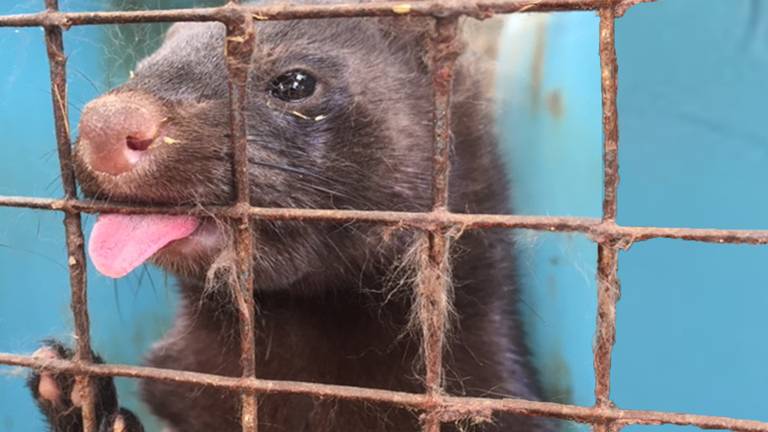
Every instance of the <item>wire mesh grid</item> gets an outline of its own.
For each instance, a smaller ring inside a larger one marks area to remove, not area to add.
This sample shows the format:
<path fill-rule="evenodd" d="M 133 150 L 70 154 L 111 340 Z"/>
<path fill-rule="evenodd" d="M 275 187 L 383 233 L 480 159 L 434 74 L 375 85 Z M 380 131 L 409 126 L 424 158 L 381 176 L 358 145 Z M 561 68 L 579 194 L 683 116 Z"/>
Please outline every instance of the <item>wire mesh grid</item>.
<path fill-rule="evenodd" d="M 617 64 L 615 48 L 615 20 L 634 4 L 654 0 L 449 0 L 348 4 L 252 6 L 233 1 L 221 7 L 172 10 L 60 13 L 57 0 L 45 0 L 46 11 L 33 14 L 0 16 L 0 27 L 43 26 L 50 68 L 53 109 L 64 194 L 62 199 L 0 196 L 0 206 L 63 211 L 65 227 L 77 351 L 73 360 L 46 360 L 0 352 L 0 363 L 73 374 L 80 384 L 85 432 L 96 431 L 93 388 L 88 383 L 93 376 L 117 376 L 202 385 L 239 392 L 242 398 L 241 423 L 245 431 L 257 431 L 257 396 L 270 393 L 297 394 L 391 404 L 421 411 L 423 431 L 438 432 L 443 422 L 501 412 L 519 415 L 549 417 L 591 424 L 595 431 L 616 431 L 627 425 L 678 424 L 710 429 L 768 432 L 768 423 L 723 417 L 616 408 L 610 398 L 611 355 L 616 333 L 616 304 L 620 290 L 617 275 L 619 251 L 638 241 L 666 238 L 715 243 L 768 244 L 768 231 L 617 226 L 616 222 L 618 171 Z M 253 278 L 250 263 L 252 254 L 250 219 L 317 221 L 357 221 L 406 226 L 419 230 L 428 240 L 428 259 L 421 260 L 418 294 L 430 311 L 421 315 L 422 349 L 425 361 L 425 393 L 412 393 L 337 385 L 258 379 L 254 352 L 254 301 L 251 289 L 237 290 L 235 297 L 240 323 L 242 377 L 233 377 L 158 368 L 93 363 L 90 344 L 81 213 L 125 213 L 212 214 L 230 219 L 237 243 L 238 269 L 242 287 L 252 287 Z M 432 211 L 420 213 L 406 212 L 273 208 L 254 207 L 249 204 L 244 110 L 249 62 L 254 45 L 253 21 L 402 15 L 430 16 L 436 20 L 435 34 L 430 48 L 434 93 L 434 151 Z M 600 15 L 599 49 L 602 77 L 604 192 L 602 219 L 559 217 L 449 213 L 447 206 L 450 145 L 450 110 L 453 69 L 457 55 L 458 17 L 485 18 L 502 13 L 573 11 L 594 10 Z M 174 21 L 217 21 L 227 25 L 226 54 L 230 94 L 230 120 L 236 202 L 231 205 L 205 208 L 122 205 L 78 199 L 72 161 L 70 129 L 67 120 L 66 63 L 62 32 L 71 26 L 84 25 Z M 448 266 L 448 231 L 457 227 L 465 230 L 497 227 L 584 233 L 598 245 L 597 281 L 598 295 L 597 326 L 594 350 L 595 405 L 591 407 L 507 398 L 460 397 L 446 394 L 442 387 L 442 329 L 448 313 L 445 280 L 439 276 Z"/>

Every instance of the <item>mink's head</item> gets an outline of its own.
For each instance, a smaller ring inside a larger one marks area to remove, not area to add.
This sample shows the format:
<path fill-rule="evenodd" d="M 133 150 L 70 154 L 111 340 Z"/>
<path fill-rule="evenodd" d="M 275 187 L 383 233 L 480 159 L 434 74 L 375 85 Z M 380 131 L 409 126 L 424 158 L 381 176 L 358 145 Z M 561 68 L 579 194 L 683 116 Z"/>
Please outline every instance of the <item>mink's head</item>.
<path fill-rule="evenodd" d="M 251 204 L 260 207 L 422 210 L 429 208 L 432 139 L 431 82 L 422 50 L 431 20 L 362 19 L 255 22 L 255 45 L 248 82 L 246 113 Z M 133 204 L 183 205 L 227 205 L 234 201 L 228 83 L 225 53 L 225 27 L 219 23 L 180 23 L 172 26 L 159 50 L 139 63 L 130 81 L 89 103 L 82 114 L 76 151 L 76 171 L 85 196 Z M 92 234 L 90 252 L 95 263 L 104 273 L 117 278 L 149 258 L 180 276 L 195 277 L 203 275 L 228 244 L 227 230 L 213 218 L 186 218 L 101 215 Z M 280 287 L 313 275 L 352 271 L 382 249 L 379 230 L 372 226 L 266 221 L 254 221 L 254 271 L 259 288 Z"/>

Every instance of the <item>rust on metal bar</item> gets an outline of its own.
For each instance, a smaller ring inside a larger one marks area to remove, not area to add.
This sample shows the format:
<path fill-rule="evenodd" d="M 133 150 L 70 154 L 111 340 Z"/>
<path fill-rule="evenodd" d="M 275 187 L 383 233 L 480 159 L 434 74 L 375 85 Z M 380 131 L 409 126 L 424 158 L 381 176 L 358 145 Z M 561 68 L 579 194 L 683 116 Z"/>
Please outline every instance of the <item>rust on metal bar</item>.
<path fill-rule="evenodd" d="M 458 36 L 458 19 L 454 17 L 437 19 L 435 26 L 435 33 L 431 48 L 431 69 L 434 97 L 434 139 L 432 183 L 433 211 L 447 211 L 449 192 L 448 187 L 450 171 L 450 158 L 452 143 L 451 116 L 451 99 L 454 75 L 454 67 L 461 50 L 461 42 Z"/>
<path fill-rule="evenodd" d="M 247 107 L 247 86 L 251 60 L 255 45 L 255 35 L 251 15 L 232 7 L 232 13 L 226 23 L 227 27 L 225 53 L 228 72 L 228 83 L 230 99 L 230 119 L 231 144 L 233 148 L 233 158 L 232 165 L 236 206 L 246 210 L 250 205 L 250 197 L 247 146 L 247 127 L 245 115 Z M 240 340 L 242 377 L 253 378 L 256 373 L 255 344 L 255 307 L 253 293 L 254 278 L 252 268 L 253 245 L 251 224 L 249 217 L 244 211 L 241 215 L 232 219 L 233 228 L 237 249 L 238 284 L 232 290 L 238 311 L 240 330 Z M 256 432 L 258 427 L 258 408 L 256 395 L 245 392 L 241 396 L 241 424 L 244 432 Z"/>
<path fill-rule="evenodd" d="M 444 230 L 440 230 L 417 234 L 421 243 L 418 275 L 416 287 L 417 292 L 415 305 L 422 329 L 422 354 L 424 359 L 426 396 L 428 400 L 422 420 L 423 432 L 440 432 L 441 419 L 439 409 L 443 395 L 444 374 L 443 365 L 444 338 L 447 330 L 449 305 L 452 300 L 452 292 L 449 279 L 450 275 L 449 252 L 450 242 Z"/>
<path fill-rule="evenodd" d="M 618 300 L 620 291 L 617 273 L 618 263 L 618 249 L 611 245 L 599 244 L 598 251 L 597 287 L 598 292 L 597 323 L 594 352 L 595 388 L 596 406 L 610 406 L 610 382 L 612 349 L 615 342 L 616 329 L 615 325 L 616 319 L 616 304 Z"/>
<path fill-rule="evenodd" d="M 96 376 L 118 376 L 167 382 L 193 384 L 234 391 L 247 391 L 266 394 L 300 394 L 323 398 L 335 398 L 345 400 L 357 400 L 401 406 L 417 410 L 429 406 L 428 395 L 412 393 L 337 385 L 274 380 L 240 378 L 184 371 L 115 364 L 85 364 L 63 359 L 50 360 L 10 354 L 0 354 L 0 364 L 66 373 Z M 656 411 L 621 409 L 613 407 L 587 407 L 555 403 L 514 399 L 443 396 L 440 410 L 447 413 L 454 412 L 470 416 L 474 413 L 503 412 L 525 416 L 543 416 L 584 423 L 618 422 L 624 425 L 651 425 L 670 424 L 703 428 L 749 432 L 768 432 L 768 422 L 763 422 L 725 417 Z"/>
<path fill-rule="evenodd" d="M 593 426 L 593 431 L 598 432 L 620 432 L 624 426 L 623 422 L 617 421 L 609 422 L 598 423 Z"/>
<path fill-rule="evenodd" d="M 233 6 L 240 8 L 259 20 L 280 20 L 334 18 L 362 16 L 394 16 L 405 15 L 443 17 L 463 15 L 479 18 L 487 18 L 495 14 L 592 10 L 597 10 L 603 6 L 605 0 L 453 0 L 449 2 L 443 0 L 413 1 L 404 0 L 366 3 L 299 5 L 280 4 L 261 6 L 237 6 L 233 4 L 221 7 L 136 11 L 63 12 L 48 11 L 37 13 L 0 16 L 0 27 L 58 26 L 63 27 L 87 25 L 187 21 L 217 21 L 226 22 Z M 625 0 L 617 4 L 617 10 L 622 13 L 639 0 Z"/>
<path fill-rule="evenodd" d="M 654 0 L 624 0 L 622 1 L 618 1 L 614 8 L 615 16 L 620 17 L 624 15 L 629 9 L 641 3 L 647 3 L 656 1 Z"/>
<path fill-rule="evenodd" d="M 599 50 L 601 69 L 603 141 L 603 175 L 604 179 L 603 202 L 603 220 L 615 221 L 617 210 L 617 199 L 616 195 L 619 181 L 618 152 L 618 138 L 619 140 L 617 101 L 617 80 L 618 66 L 615 45 L 615 13 L 613 7 L 607 7 L 600 10 Z"/>
<path fill-rule="evenodd" d="M 59 161 L 65 199 L 76 199 L 76 185 L 72 159 L 70 132 L 68 121 L 66 76 L 66 57 L 64 51 L 62 28 L 58 27 L 45 27 L 45 40 L 49 62 L 52 98 Z M 75 361 L 86 365 L 92 361 L 90 342 L 89 317 L 87 306 L 86 264 L 85 260 L 84 243 L 80 214 L 75 211 L 67 211 L 64 216 L 64 221 L 71 291 L 71 308 L 74 318 L 76 344 Z M 75 378 L 82 403 L 81 409 L 83 421 L 84 432 L 96 432 L 95 400 L 90 376 L 78 374 Z M 45 5 L 48 11 L 56 11 L 58 7 L 58 0 L 45 0 Z"/>
<path fill-rule="evenodd" d="M 432 406 L 439 407 L 443 394 L 443 363 L 444 339 L 448 324 L 448 313 L 453 296 L 450 280 L 450 265 L 449 258 L 450 240 L 445 228 L 436 226 L 427 233 L 418 233 L 421 242 L 417 291 L 417 297 L 415 305 L 422 329 L 422 351 L 424 359 L 426 392 Z M 430 46 L 431 69 L 433 88 L 433 124 L 432 211 L 438 214 L 448 213 L 450 158 L 452 143 L 451 118 L 451 99 L 455 64 L 461 49 L 457 17 L 436 18 L 434 32 Z M 441 419 L 438 410 L 429 408 L 423 417 L 423 432 L 440 432 Z"/>
<path fill-rule="evenodd" d="M 395 225 L 420 229 L 429 229 L 434 226 L 457 227 L 463 230 L 494 228 L 526 229 L 562 233 L 582 233 L 596 239 L 617 242 L 623 249 L 634 243 L 656 239 L 673 239 L 721 244 L 739 244 L 762 245 L 768 244 L 768 230 L 623 226 L 603 223 L 600 219 L 577 217 L 570 217 L 453 213 L 344 210 L 340 209 L 315 209 L 251 207 L 245 210 L 251 218 L 275 220 L 350 222 L 377 223 L 384 225 Z M 189 214 L 199 216 L 210 216 L 231 217 L 240 213 L 239 209 L 222 206 L 200 207 L 179 207 L 124 205 L 111 202 L 27 197 L 0 196 L 0 207 L 14 207 L 53 211 L 95 213 L 105 212 L 123 214 Z"/>
<path fill-rule="evenodd" d="M 601 67 L 602 96 L 603 148 L 604 195 L 602 225 L 610 227 L 615 224 L 617 209 L 617 193 L 619 179 L 618 152 L 617 72 L 618 68 L 615 47 L 615 36 L 616 2 L 612 0 L 607 2 L 607 6 L 600 10 L 599 39 L 599 51 Z M 613 404 L 610 399 L 610 383 L 612 352 L 616 331 L 616 306 L 619 296 L 620 288 L 617 274 L 619 245 L 607 238 L 600 238 L 598 246 L 597 279 L 597 324 L 594 351 L 595 401 L 596 407 L 609 407 Z M 605 424 L 602 430 L 609 431 L 611 424 Z"/>

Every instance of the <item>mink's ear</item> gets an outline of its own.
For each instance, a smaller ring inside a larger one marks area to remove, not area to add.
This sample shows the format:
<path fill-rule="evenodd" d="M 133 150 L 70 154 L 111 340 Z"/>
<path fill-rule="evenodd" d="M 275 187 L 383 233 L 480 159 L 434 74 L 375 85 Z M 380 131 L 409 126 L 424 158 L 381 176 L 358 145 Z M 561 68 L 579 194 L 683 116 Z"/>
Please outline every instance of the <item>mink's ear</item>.
<path fill-rule="evenodd" d="M 403 17 L 386 17 L 378 18 L 377 21 L 387 43 L 394 52 L 402 53 L 411 57 L 415 62 L 419 70 L 425 73 L 429 72 L 430 43 L 434 33 L 435 19 L 427 17 L 401 16 Z"/>
<path fill-rule="evenodd" d="M 174 22 L 168 29 L 165 34 L 163 42 L 166 42 L 170 40 L 175 36 L 181 32 L 186 26 L 194 25 L 194 23 L 184 22 Z"/>

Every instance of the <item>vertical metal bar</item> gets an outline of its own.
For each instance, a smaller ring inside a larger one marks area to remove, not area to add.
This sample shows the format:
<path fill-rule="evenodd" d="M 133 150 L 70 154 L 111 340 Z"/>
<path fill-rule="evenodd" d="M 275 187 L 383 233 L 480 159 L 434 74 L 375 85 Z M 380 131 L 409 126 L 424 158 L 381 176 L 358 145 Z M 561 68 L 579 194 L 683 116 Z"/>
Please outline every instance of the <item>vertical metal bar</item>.
<path fill-rule="evenodd" d="M 615 225 L 617 206 L 616 193 L 619 181 L 618 160 L 617 63 L 615 45 L 615 10 L 612 3 L 600 9 L 600 54 L 602 75 L 604 179 L 603 224 Z M 616 334 L 616 303 L 619 297 L 620 289 L 617 275 L 618 267 L 618 249 L 612 237 L 601 238 L 598 248 L 597 286 L 598 292 L 598 308 L 596 338 L 594 353 L 595 385 L 596 406 L 601 407 L 611 406 L 610 395 L 611 356 Z"/>
<path fill-rule="evenodd" d="M 620 432 L 623 428 L 625 424 L 615 421 L 613 422 L 605 422 L 593 424 L 592 428 L 591 428 L 593 432 Z"/>
<path fill-rule="evenodd" d="M 618 156 L 618 139 L 617 82 L 618 66 L 615 45 L 615 9 L 610 6 L 600 9 L 600 48 L 602 99 L 603 111 L 602 115 L 603 129 L 604 186 L 603 209 L 603 221 L 615 222 L 617 210 L 617 192 L 619 181 Z"/>
<path fill-rule="evenodd" d="M 77 198 L 76 184 L 73 166 L 67 105 L 66 70 L 66 58 L 64 51 L 62 29 L 58 27 L 45 27 L 45 38 L 50 70 L 51 88 L 59 160 L 65 198 L 72 199 Z M 76 344 L 75 349 L 75 361 L 84 365 L 93 361 L 90 344 L 89 319 L 87 301 L 86 263 L 84 249 L 84 238 L 82 230 L 80 212 L 67 210 L 64 217 L 71 291 L 71 307 L 74 317 Z M 84 432 L 96 432 L 95 400 L 90 377 L 78 374 L 75 378 L 80 395 Z M 58 0 L 45 0 L 45 6 L 48 11 L 58 11 Z"/>
<path fill-rule="evenodd" d="M 417 308 L 422 327 L 422 348 L 425 364 L 426 391 L 430 397 L 432 406 L 438 406 L 443 390 L 443 345 L 447 325 L 449 305 L 452 299 L 450 283 L 449 239 L 445 230 L 441 228 L 436 228 L 424 234 L 422 253 L 419 275 Z M 457 40 L 458 30 L 458 17 L 436 19 L 435 32 L 431 47 L 432 71 L 434 99 L 434 138 L 432 204 L 433 212 L 448 212 L 448 188 L 450 169 L 450 153 L 452 141 L 451 124 L 451 97 L 455 63 L 460 51 Z M 423 428 L 424 432 L 439 432 L 441 422 L 435 411 L 428 411 L 424 417 Z"/>
<path fill-rule="evenodd" d="M 255 35 L 250 15 L 238 12 L 227 22 L 226 51 L 227 66 L 229 75 L 231 141 L 233 148 L 233 168 L 238 215 L 232 222 L 237 246 L 238 266 L 238 285 L 232 290 L 238 311 L 240 326 L 241 365 L 243 377 L 255 377 L 255 307 L 253 295 L 252 254 L 253 253 L 252 234 L 248 213 L 250 201 L 247 150 L 247 126 L 245 116 L 247 100 L 247 84 L 252 54 L 254 49 Z M 244 432 L 256 432 L 258 425 L 258 407 L 256 395 L 252 393 L 243 393 L 241 397 L 241 424 Z"/>
<path fill-rule="evenodd" d="M 429 397 L 428 409 L 423 418 L 423 431 L 428 432 L 439 432 L 441 422 L 433 408 L 438 406 L 443 392 L 443 344 L 447 325 L 449 305 L 452 297 L 449 284 L 450 272 L 448 257 L 449 241 L 443 229 L 436 232 L 421 233 L 420 263 L 416 306 L 422 329 L 422 350 L 424 358 L 426 391 Z"/>
<path fill-rule="evenodd" d="M 450 154 L 452 142 L 451 117 L 451 99 L 456 59 L 460 53 L 460 44 L 458 38 L 458 17 L 436 19 L 435 32 L 431 53 L 434 100 L 434 143 L 433 166 L 433 211 L 447 211 L 449 192 L 448 188 L 450 169 Z"/>
<path fill-rule="evenodd" d="M 615 342 L 616 329 L 615 325 L 616 315 L 616 306 L 620 293 L 619 283 L 617 275 L 618 265 L 618 251 L 614 246 L 599 244 L 598 249 L 598 267 L 597 271 L 598 307 L 596 338 L 594 353 L 595 385 L 595 397 L 597 406 L 610 406 L 610 381 L 612 348 Z"/>

